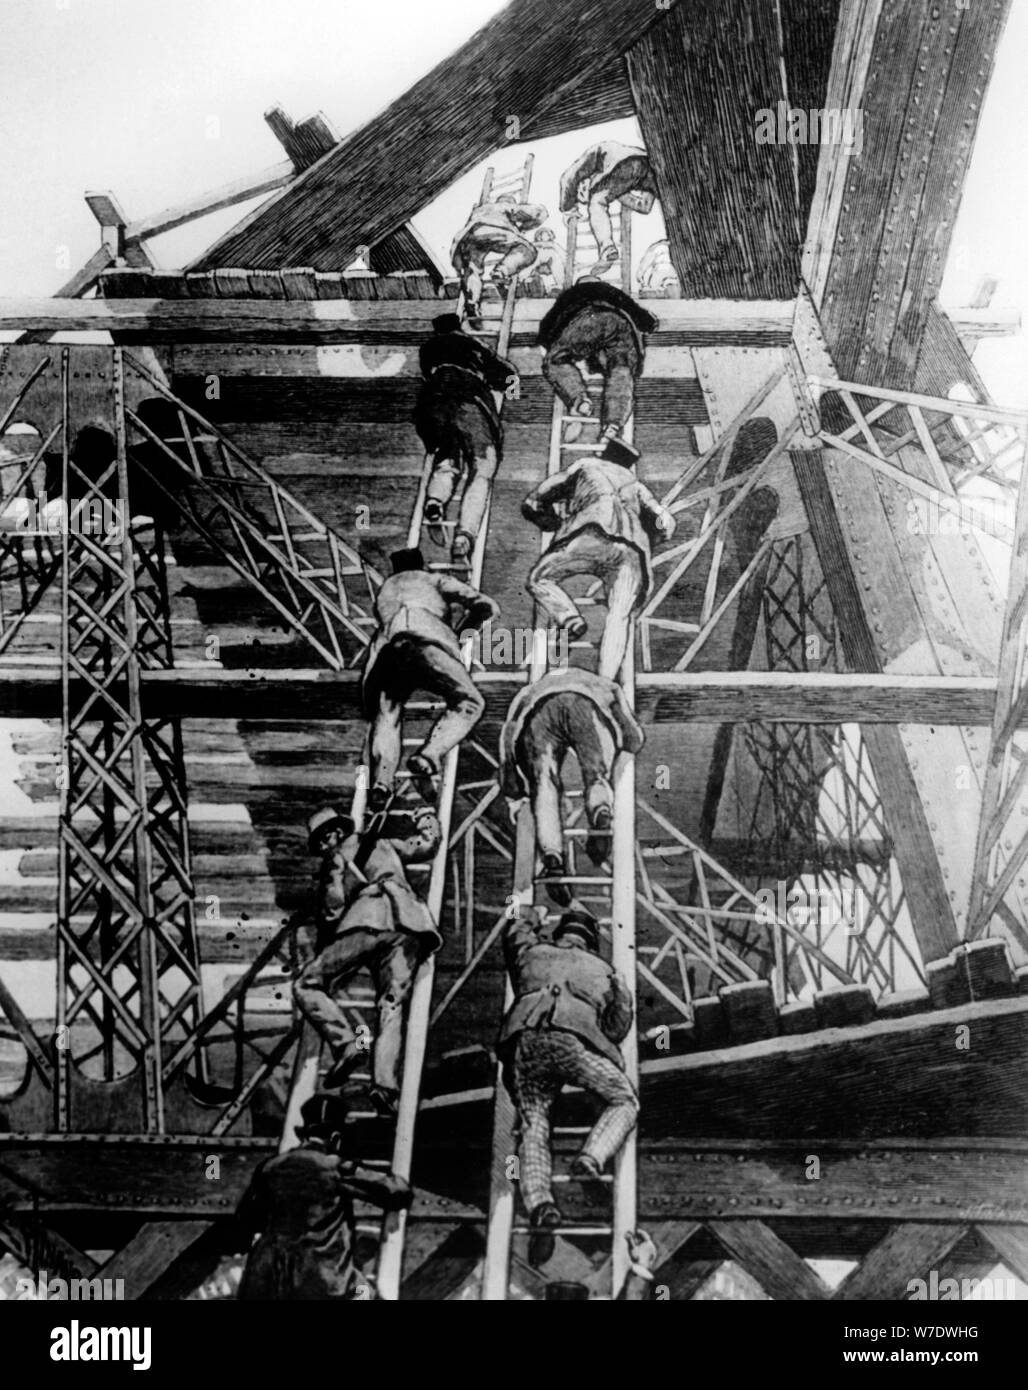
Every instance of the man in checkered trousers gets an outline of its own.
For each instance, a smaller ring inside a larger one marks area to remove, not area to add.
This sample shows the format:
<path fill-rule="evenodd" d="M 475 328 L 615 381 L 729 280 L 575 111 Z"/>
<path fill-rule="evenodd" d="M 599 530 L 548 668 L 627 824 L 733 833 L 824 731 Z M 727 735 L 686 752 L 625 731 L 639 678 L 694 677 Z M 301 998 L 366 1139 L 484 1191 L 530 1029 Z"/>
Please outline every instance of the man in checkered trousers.
<path fill-rule="evenodd" d="M 502 1024 L 496 1051 L 504 1067 L 504 1079 L 517 1107 L 520 1132 L 520 1178 L 522 1195 L 532 1229 L 528 1261 L 537 1268 L 551 1259 L 555 1246 L 553 1230 L 563 1219 L 553 1197 L 549 1112 L 565 1085 L 579 1086 L 605 1101 L 605 1107 L 571 1166 L 572 1173 L 588 1182 L 595 1182 L 632 1132 L 638 1115 L 638 1099 L 625 1073 L 619 1046 L 633 1023 L 632 998 L 625 984 L 599 954 L 599 930 L 594 916 L 576 907 L 564 913 L 548 941 L 533 923 L 514 918 L 505 932 L 504 951 L 515 999 Z"/>

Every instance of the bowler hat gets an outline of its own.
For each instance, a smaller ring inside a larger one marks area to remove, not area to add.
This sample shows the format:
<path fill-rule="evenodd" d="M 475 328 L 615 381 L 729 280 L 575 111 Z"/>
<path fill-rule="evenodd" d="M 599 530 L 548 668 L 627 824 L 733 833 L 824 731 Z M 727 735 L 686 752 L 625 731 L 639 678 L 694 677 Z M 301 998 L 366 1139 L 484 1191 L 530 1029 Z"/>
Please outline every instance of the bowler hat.
<path fill-rule="evenodd" d="M 612 438 L 607 443 L 601 455 L 604 460 L 626 468 L 631 468 L 635 466 L 641 455 L 637 450 L 620 439 Z"/>
<path fill-rule="evenodd" d="M 433 318 L 433 331 L 439 334 L 453 333 L 461 331 L 462 323 L 460 316 L 453 313 L 446 313 Z"/>
<path fill-rule="evenodd" d="M 308 845 L 311 853 L 317 853 L 321 849 L 324 838 L 332 831 L 340 830 L 349 835 L 353 829 L 353 822 L 351 818 L 335 808 L 325 806 L 314 812 L 307 821 L 308 835 Z"/>
<path fill-rule="evenodd" d="M 425 568 L 425 563 L 422 551 L 418 548 L 406 548 L 392 553 L 391 560 L 393 575 L 404 571 L 421 570 Z"/>
<path fill-rule="evenodd" d="M 599 948 L 599 928 L 595 917 L 586 910 L 572 908 L 562 914 L 558 925 L 552 935 L 555 941 L 564 935 L 572 932 L 584 938 L 590 950 L 596 952 Z"/>

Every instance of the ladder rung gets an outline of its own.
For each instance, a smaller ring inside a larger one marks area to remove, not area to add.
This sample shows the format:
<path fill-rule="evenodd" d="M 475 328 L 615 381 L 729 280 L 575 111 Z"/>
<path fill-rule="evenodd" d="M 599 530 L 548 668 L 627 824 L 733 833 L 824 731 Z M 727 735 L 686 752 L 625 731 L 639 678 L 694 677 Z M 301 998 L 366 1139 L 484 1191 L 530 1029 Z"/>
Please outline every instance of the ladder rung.
<path fill-rule="evenodd" d="M 582 1176 L 575 1174 L 559 1174 L 552 1176 L 551 1181 L 554 1183 L 560 1183 L 567 1184 L 582 1182 Z M 609 1174 L 601 1174 L 596 1176 L 591 1176 L 586 1180 L 590 1182 L 613 1183 L 613 1175 Z"/>
<path fill-rule="evenodd" d="M 612 1236 L 614 1229 L 610 1226 L 556 1226 L 532 1227 L 527 1225 L 515 1224 L 512 1233 L 516 1235 L 537 1235 L 542 1234 L 570 1236 Z"/>
<path fill-rule="evenodd" d="M 318 532 L 294 533 L 290 532 L 288 539 L 295 543 L 300 543 L 316 541 L 323 541 L 327 543 L 327 537 Z M 282 533 L 269 533 L 265 539 L 277 542 L 285 542 L 286 536 Z"/>

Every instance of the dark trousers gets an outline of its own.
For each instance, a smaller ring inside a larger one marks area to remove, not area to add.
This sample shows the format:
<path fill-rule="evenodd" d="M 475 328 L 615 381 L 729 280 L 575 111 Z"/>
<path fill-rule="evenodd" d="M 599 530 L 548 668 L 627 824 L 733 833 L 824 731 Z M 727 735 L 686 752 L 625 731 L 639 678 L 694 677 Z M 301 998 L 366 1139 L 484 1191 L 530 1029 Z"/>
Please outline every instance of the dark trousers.
<path fill-rule="evenodd" d="M 372 1077 L 374 1084 L 392 1091 L 398 1090 L 403 1040 L 403 1007 L 411 991 L 422 954 L 422 941 L 417 933 L 356 928 L 344 931 L 306 966 L 294 984 L 294 998 L 300 1011 L 314 1026 L 330 1048 L 334 1059 L 338 1059 L 346 1047 L 356 1041 L 356 1036 L 334 996 L 362 969 L 368 969 L 374 982 L 377 1011 L 377 1031 L 372 1054 Z"/>
<path fill-rule="evenodd" d="M 370 733 L 370 771 L 372 784 L 392 788 L 402 751 L 402 726 L 404 705 L 415 690 L 423 690 L 443 700 L 446 706 L 419 752 L 438 768 L 446 754 L 466 737 L 481 717 L 486 704 L 460 659 L 435 644 L 402 637 L 395 640 L 376 662 L 377 710 L 373 717 Z"/>
<path fill-rule="evenodd" d="M 590 370 L 600 372 L 603 377 L 603 393 L 601 411 L 601 427 L 614 426 L 621 432 L 634 411 L 634 386 L 643 364 L 634 328 L 623 315 L 604 307 L 581 311 L 567 324 L 552 344 L 543 363 L 543 373 L 568 410 L 572 410 L 588 397 L 587 383 L 579 365 L 585 363 Z"/>
<path fill-rule="evenodd" d="M 482 527 L 491 484 L 499 465 L 500 455 L 496 430 L 476 401 L 456 399 L 448 393 L 432 393 L 419 403 L 416 426 L 427 451 L 434 456 L 426 496 L 446 507 L 463 479 L 463 490 L 457 529 L 474 538 Z"/>
<path fill-rule="evenodd" d="M 563 827 L 561 814 L 562 768 L 569 753 L 573 751 L 579 764 L 583 784 L 587 821 L 592 825 L 600 808 L 613 809 L 613 791 L 610 779 L 616 751 L 612 734 L 591 703 L 581 695 L 566 693 L 546 699 L 534 712 L 519 740 L 518 757 L 530 789 L 538 850 L 541 855 L 563 856 Z"/>

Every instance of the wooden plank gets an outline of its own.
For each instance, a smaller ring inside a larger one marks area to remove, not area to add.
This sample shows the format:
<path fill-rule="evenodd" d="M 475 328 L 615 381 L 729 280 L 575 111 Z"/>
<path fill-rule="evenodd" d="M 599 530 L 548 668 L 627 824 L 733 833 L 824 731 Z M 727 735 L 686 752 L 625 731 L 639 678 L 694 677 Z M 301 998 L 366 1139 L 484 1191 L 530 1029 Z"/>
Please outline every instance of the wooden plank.
<path fill-rule="evenodd" d="M 1028 1282 L 1028 1230 L 1024 1225 L 988 1224 L 983 1223 L 975 1227 L 977 1232 L 992 1248 L 1001 1262 L 1023 1281 Z"/>
<path fill-rule="evenodd" d="M 637 680 L 638 714 L 644 724 L 780 722 L 826 724 L 857 722 L 870 726 L 921 725 L 989 727 L 997 694 L 995 678 L 728 671 L 643 674 Z M 356 719 L 358 673 L 311 669 L 185 668 L 141 673 L 145 713 L 155 716 L 180 715 L 184 718 L 278 718 L 286 707 L 296 721 Z M 55 666 L 0 667 L 0 717 L 46 719 L 60 716 L 60 676 Z M 489 672 L 475 677 L 491 708 L 500 712 L 524 682 L 522 673 Z"/>
<path fill-rule="evenodd" d="M 969 1226 L 963 1225 L 911 1221 L 895 1226 L 842 1282 L 832 1295 L 835 1301 L 904 1301 L 909 1293 L 908 1285 L 911 1280 L 922 1277 L 929 1268 L 936 1268 L 966 1235 Z"/>
<path fill-rule="evenodd" d="M 102 271 L 113 265 L 115 258 L 114 253 L 108 245 L 102 245 L 89 259 L 56 293 L 57 298 L 67 297 L 74 298 L 84 294 L 96 284 Z"/>
<path fill-rule="evenodd" d="M 729 298 L 792 297 L 799 282 L 800 227 L 792 148 L 787 144 L 757 142 L 754 124 L 758 110 L 775 111 L 785 96 L 776 5 L 773 0 L 722 0 L 714 6 L 677 6 L 660 25 L 630 50 L 628 67 L 642 134 L 655 173 L 672 253 L 684 296 L 713 295 Z M 698 67 L 705 73 L 702 81 L 689 80 L 689 71 Z"/>
<path fill-rule="evenodd" d="M 484 1238 L 481 1230 L 470 1224 L 458 1225 L 427 1261 L 423 1262 L 405 1281 L 403 1287 L 403 1299 L 410 1301 L 443 1301 L 463 1285 L 469 1274 L 476 1266 L 484 1253 Z"/>
<path fill-rule="evenodd" d="M 612 68 L 620 82 L 616 59 L 667 15 L 650 0 L 624 0 L 616 6 L 602 0 L 513 0 L 501 13 L 376 118 L 350 136 L 266 206 L 223 237 L 196 262 L 197 267 L 221 264 L 280 265 L 292 260 L 328 269 L 351 261 L 359 244 L 373 244 L 415 215 L 424 206 L 503 143 L 510 113 L 527 123 L 540 111 L 557 110 L 565 94 L 577 89 L 584 80 Z"/>
<path fill-rule="evenodd" d="M 708 1228 L 718 1239 L 732 1258 L 757 1280 L 773 1300 L 820 1301 L 830 1296 L 827 1287 L 793 1249 L 783 1241 L 763 1222 L 751 1220 L 715 1221 L 708 1223 Z"/>
<path fill-rule="evenodd" d="M 175 1261 L 212 1228 L 212 1222 L 201 1220 L 147 1222 L 127 1244 L 99 1268 L 97 1278 L 123 1279 L 128 1299 L 142 1299 Z"/>
<path fill-rule="evenodd" d="M 647 1231 L 657 1248 L 657 1257 L 653 1268 L 655 1273 L 668 1263 L 676 1259 L 696 1233 L 703 1229 L 700 1222 L 690 1220 L 674 1220 L 651 1224 Z M 589 1277 L 588 1283 L 593 1294 L 607 1296 L 612 1292 L 610 1286 L 612 1262 L 609 1254 Z M 621 1290 L 613 1290 L 613 1297 L 617 1297 Z"/>
<path fill-rule="evenodd" d="M 202 195 L 127 224 L 124 233 L 126 243 L 143 241 L 170 231 L 197 219 L 247 200 L 274 192 L 291 181 L 295 172 L 291 161 L 286 160 L 269 167 L 254 175 L 233 181 Z"/>
<path fill-rule="evenodd" d="M 399 341 L 424 337 L 440 310 L 438 301 L 364 302 L 337 301 L 266 303 L 251 301 L 221 303 L 204 297 L 190 301 L 9 298 L 0 301 L 0 331 L 98 332 L 138 335 L 149 343 L 183 341 L 335 342 L 341 337 L 357 341 Z M 729 304 L 699 299 L 660 301 L 660 325 L 648 342 L 668 346 L 718 345 L 780 346 L 790 340 L 793 308 L 788 302 L 764 300 Z M 541 318 L 553 304 L 550 300 L 519 299 L 516 303 L 513 336 L 514 346 L 534 347 Z M 279 273 L 253 271 L 252 293 L 257 294 L 261 285 L 275 286 Z M 189 274 L 186 281 L 213 294 L 213 281 Z M 368 273 L 346 276 L 351 292 L 356 282 L 379 279 Z M 486 306 L 485 319 L 498 318 L 498 306 Z"/>

